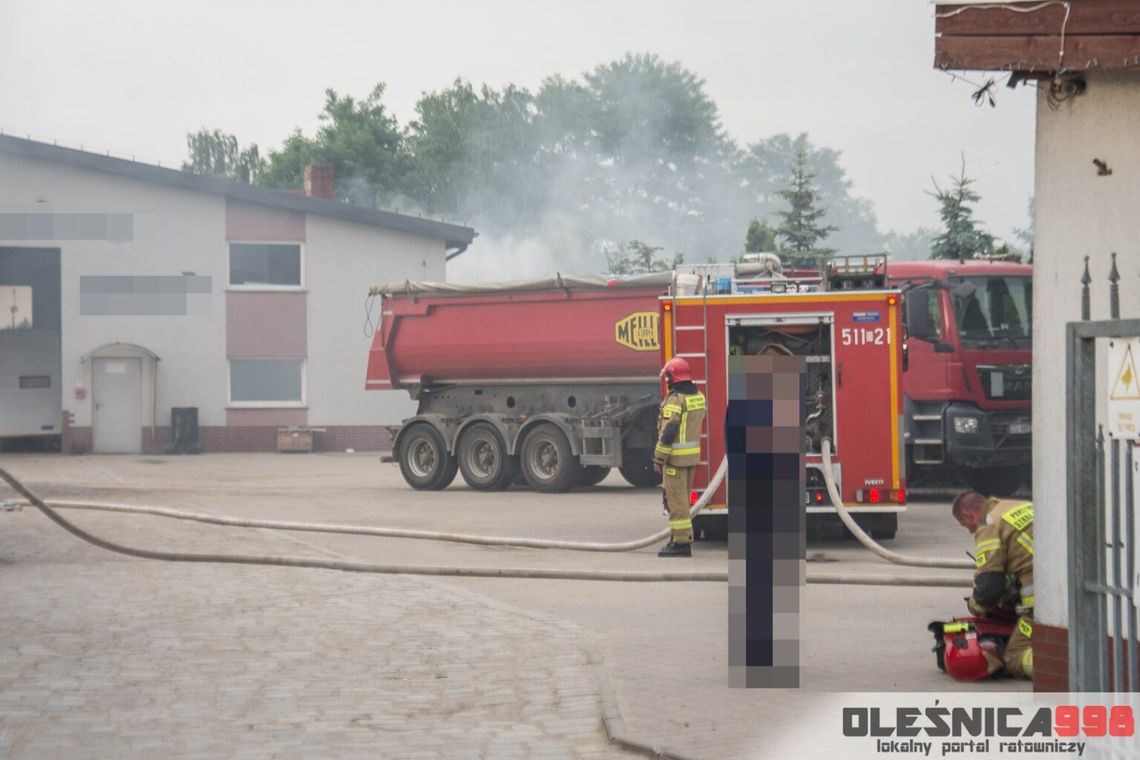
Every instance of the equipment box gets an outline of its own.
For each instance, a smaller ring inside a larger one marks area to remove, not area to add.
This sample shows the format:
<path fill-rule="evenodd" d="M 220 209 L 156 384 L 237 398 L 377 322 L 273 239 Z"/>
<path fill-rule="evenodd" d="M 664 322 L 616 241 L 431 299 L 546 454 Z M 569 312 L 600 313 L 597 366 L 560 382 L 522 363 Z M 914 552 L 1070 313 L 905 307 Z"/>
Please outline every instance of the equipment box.
<path fill-rule="evenodd" d="M 277 449 L 279 453 L 312 453 L 314 446 L 314 434 L 323 430 L 316 428 L 305 428 L 292 427 L 278 429 L 277 438 Z"/>

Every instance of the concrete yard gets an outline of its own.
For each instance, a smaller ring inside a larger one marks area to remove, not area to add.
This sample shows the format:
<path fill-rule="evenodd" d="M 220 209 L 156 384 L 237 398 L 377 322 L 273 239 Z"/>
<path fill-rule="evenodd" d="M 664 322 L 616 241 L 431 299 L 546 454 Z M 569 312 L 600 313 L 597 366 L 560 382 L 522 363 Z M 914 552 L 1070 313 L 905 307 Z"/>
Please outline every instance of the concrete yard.
<path fill-rule="evenodd" d="M 646 583 L 384 575 L 249 565 L 174 563 L 130 558 L 82 543 L 32 508 L 0 513 L 0 755 L 21 758 L 130 757 L 604 757 L 633 755 L 630 745 L 611 742 L 609 733 L 670 754 L 697 758 L 762 757 L 765 736 L 794 720 L 824 692 L 1030 691 L 1028 683 L 1003 680 L 974 687 L 953 682 L 935 668 L 927 622 L 962 613 L 966 589 L 808 584 L 802 591 L 802 689 L 794 692 L 727 687 L 727 584 L 703 582 Z M 557 495 L 473 492 L 459 480 L 443 493 L 416 492 L 405 485 L 397 469 L 371 453 L 310 455 L 84 456 L 1 455 L 0 464 L 46 499 L 129 503 L 264 519 L 341 523 L 596 542 L 631 540 L 660 530 L 664 524 L 658 491 L 631 489 L 615 474 L 595 488 Z M 102 537 L 141 548 L 198 553 L 298 556 L 403 565 L 632 570 L 725 569 L 726 543 L 699 542 L 691 560 L 658 559 L 655 547 L 619 554 L 493 547 L 432 541 L 227 528 L 145 516 L 64 510 L 65 516 Z M 889 549 L 922 556 L 965 557 L 971 538 L 950 519 L 947 493 L 913 503 Z M 808 572 L 969 576 L 969 571 L 913 569 L 886 564 L 852 541 L 835 537 L 808 542 Z"/>

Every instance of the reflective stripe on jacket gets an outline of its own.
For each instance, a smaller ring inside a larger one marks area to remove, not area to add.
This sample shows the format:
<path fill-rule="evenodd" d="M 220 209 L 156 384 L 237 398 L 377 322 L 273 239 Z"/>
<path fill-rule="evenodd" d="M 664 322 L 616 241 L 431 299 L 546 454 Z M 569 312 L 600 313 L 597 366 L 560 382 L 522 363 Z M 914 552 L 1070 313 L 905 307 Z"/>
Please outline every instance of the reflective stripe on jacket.
<path fill-rule="evenodd" d="M 657 429 L 657 440 L 653 458 L 655 462 L 680 467 L 696 466 L 700 461 L 700 434 L 706 410 L 705 398 L 701 393 L 685 394 L 673 391 L 666 396 L 661 405 Z M 668 442 L 663 440 L 663 433 L 672 422 L 677 425 L 674 441 Z"/>

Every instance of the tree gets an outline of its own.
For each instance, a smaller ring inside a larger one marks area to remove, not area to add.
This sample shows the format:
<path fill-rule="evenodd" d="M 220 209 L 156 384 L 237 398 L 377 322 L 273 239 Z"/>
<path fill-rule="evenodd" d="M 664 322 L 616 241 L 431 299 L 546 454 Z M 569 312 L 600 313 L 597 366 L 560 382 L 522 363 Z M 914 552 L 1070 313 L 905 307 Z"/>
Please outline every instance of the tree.
<path fill-rule="evenodd" d="M 264 163 L 260 157 L 258 148 L 255 143 L 242 150 L 235 136 L 216 129 L 212 131 L 201 128 L 198 132 L 187 134 L 188 160 L 183 162 L 182 169 L 191 173 L 250 183 L 263 168 Z"/>
<path fill-rule="evenodd" d="M 808 171 L 806 151 L 802 150 L 797 152 L 790 185 L 779 194 L 789 206 L 778 213 L 782 221 L 775 231 L 785 241 L 784 250 L 794 254 L 798 258 L 814 264 L 835 250 L 818 246 L 836 227 L 821 223 L 826 211 L 819 207 L 819 194 L 813 184 L 814 175 Z"/>
<path fill-rule="evenodd" d="M 1028 223 L 1026 227 L 1022 228 L 1014 228 L 1014 236 L 1024 245 L 1028 263 L 1033 263 L 1035 231 L 1034 215 L 1035 211 L 1035 198 L 1031 195 L 1028 201 Z"/>
<path fill-rule="evenodd" d="M 882 251 L 886 237 L 879 230 L 873 206 L 868 200 L 854 195 L 851 182 L 841 164 L 841 153 L 833 149 L 813 146 L 807 134 L 802 133 L 794 137 L 787 134 L 778 134 L 748 145 L 738 154 L 733 164 L 733 172 L 740 191 L 749 204 L 746 218 L 772 218 L 783 206 L 782 192 L 792 183 L 797 156 L 801 152 L 805 153 L 807 170 L 813 175 L 813 186 L 819 193 L 819 206 L 827 209 L 827 220 L 838 228 L 827 240 L 829 246 L 847 252 Z"/>
<path fill-rule="evenodd" d="M 396 119 L 388 114 L 382 101 L 385 85 L 379 82 L 366 97 L 358 100 L 349 95 L 341 96 L 333 89 L 326 89 L 324 110 L 319 117 L 322 124 L 314 138 L 307 138 L 298 129 L 287 139 L 281 151 L 271 151 L 263 178 L 265 184 L 283 187 L 295 187 L 301 183 L 304 169 L 310 163 L 330 164 L 335 170 L 337 196 L 366 206 L 387 205 L 406 197 L 410 160 L 403 143 L 403 136 Z"/>
<path fill-rule="evenodd" d="M 776 231 L 766 223 L 754 218 L 749 224 L 745 242 L 745 252 L 749 253 L 770 252 L 777 250 Z"/>
<path fill-rule="evenodd" d="M 944 191 L 933 179 L 935 192 L 926 191 L 940 203 L 940 214 L 944 227 L 934 240 L 932 246 L 932 259 L 968 259 L 976 254 L 989 255 L 993 251 L 995 238 L 979 228 L 973 217 L 973 211 L 970 205 L 980 200 L 980 196 L 969 187 L 975 181 L 966 177 L 964 159 L 960 176 L 952 179 L 952 187 Z"/>
<path fill-rule="evenodd" d="M 652 246 L 639 240 L 631 240 L 623 245 L 607 244 L 604 249 L 608 265 L 607 271 L 612 274 L 644 274 L 654 272 L 671 270 L 684 261 L 683 254 L 677 252 L 671 262 L 657 256 L 663 248 L 659 246 Z"/>

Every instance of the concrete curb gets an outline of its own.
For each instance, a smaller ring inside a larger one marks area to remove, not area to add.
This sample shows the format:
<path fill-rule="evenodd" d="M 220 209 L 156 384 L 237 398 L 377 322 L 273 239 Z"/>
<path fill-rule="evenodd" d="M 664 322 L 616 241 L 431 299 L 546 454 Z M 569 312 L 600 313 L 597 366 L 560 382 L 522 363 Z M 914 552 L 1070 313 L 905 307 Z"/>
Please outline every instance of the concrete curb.
<path fill-rule="evenodd" d="M 605 669 L 605 662 L 595 641 L 590 640 L 583 645 L 589 662 L 594 671 L 598 683 L 601 705 L 601 717 L 603 725 L 610 742 L 648 757 L 663 758 L 670 760 L 697 760 L 690 756 L 681 754 L 663 747 L 657 747 L 630 737 L 627 732 L 619 707 L 617 697 Z"/>

